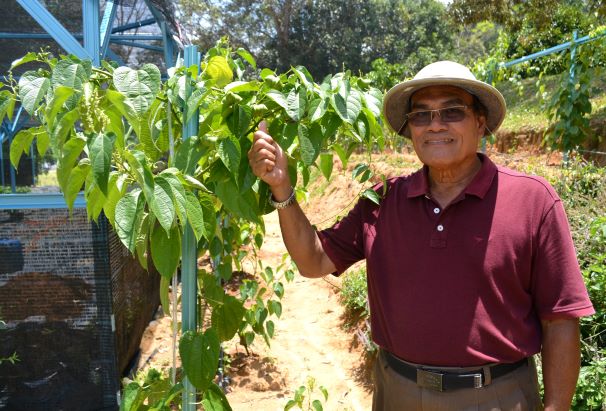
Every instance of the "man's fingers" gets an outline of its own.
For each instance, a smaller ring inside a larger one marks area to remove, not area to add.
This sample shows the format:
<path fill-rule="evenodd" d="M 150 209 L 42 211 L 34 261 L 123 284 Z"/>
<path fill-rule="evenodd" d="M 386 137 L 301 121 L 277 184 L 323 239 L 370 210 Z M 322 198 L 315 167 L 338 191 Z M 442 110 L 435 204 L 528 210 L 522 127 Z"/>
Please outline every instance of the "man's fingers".
<path fill-rule="evenodd" d="M 268 130 L 266 121 L 264 120 L 262 120 L 259 124 L 259 130 L 267 134 L 268 134 Z"/>

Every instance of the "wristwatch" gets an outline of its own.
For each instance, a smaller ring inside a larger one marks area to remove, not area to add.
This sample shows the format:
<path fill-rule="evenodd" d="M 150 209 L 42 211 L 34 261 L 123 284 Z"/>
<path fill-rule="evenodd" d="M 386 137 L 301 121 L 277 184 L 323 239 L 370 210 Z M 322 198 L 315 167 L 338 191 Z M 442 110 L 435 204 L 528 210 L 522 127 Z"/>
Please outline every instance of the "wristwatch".
<path fill-rule="evenodd" d="M 269 198 L 269 204 L 276 209 L 283 209 L 291 205 L 296 202 L 296 197 L 294 188 L 293 188 L 291 193 L 288 198 L 284 201 L 280 202 L 275 201 L 275 200 L 272 193 Z"/>

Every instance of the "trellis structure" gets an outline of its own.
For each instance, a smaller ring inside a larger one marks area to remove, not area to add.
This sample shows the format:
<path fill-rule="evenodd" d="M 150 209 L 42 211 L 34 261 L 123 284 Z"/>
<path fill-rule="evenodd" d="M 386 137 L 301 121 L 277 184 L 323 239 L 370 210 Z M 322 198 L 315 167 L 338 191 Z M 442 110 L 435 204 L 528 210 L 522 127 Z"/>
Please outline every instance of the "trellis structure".
<path fill-rule="evenodd" d="M 162 53 L 166 67 L 173 67 L 176 49 L 184 42 L 179 26 L 174 19 L 174 7 L 171 1 L 163 0 L 104 0 L 103 15 L 101 15 L 101 0 L 82 0 L 82 33 L 71 33 L 39 0 L 17 0 L 18 4 L 44 29 L 46 33 L 25 32 L 0 32 L 0 39 L 53 39 L 66 53 L 75 55 L 79 58 L 92 60 L 94 66 L 99 66 L 102 59 L 111 59 L 122 65 L 125 63 L 109 47 L 110 43 L 150 50 Z M 115 26 L 117 10 L 121 7 L 131 7 L 138 2 L 143 3 L 153 17 L 121 25 Z M 0 127 L 0 147 L 6 142 L 10 143 L 13 137 L 27 121 L 26 114 L 19 109 L 13 121 L 6 120 Z M 153 25 L 159 26 L 160 34 L 129 34 L 125 32 L 141 27 Z M 6 185 L 3 154 L 0 149 L 0 167 L 1 185 Z M 10 166 L 10 184 L 14 194 L 16 191 L 16 183 L 15 170 Z M 162 47 L 149 43 L 161 41 Z M 32 169 L 36 162 L 32 158 Z M 31 173 L 35 177 L 35 168 Z M 34 157 L 34 149 L 30 154 Z"/>
<path fill-rule="evenodd" d="M 116 392 L 119 400 L 119 374 L 126 366 L 125 361 L 137 347 L 146 323 L 159 303 L 159 278 L 155 270 L 147 274 L 126 251 L 102 216 L 98 224 L 87 221 L 83 194 L 79 195 L 74 205 L 73 214 L 69 214 L 62 194 L 58 193 L 0 195 L 0 260 L 5 263 L 0 270 L 0 305 L 5 307 L 4 317 L 10 329 L 0 333 L 0 354 L 6 349 L 12 352 L 18 347 L 29 350 L 23 341 L 34 341 L 40 329 L 57 343 L 52 352 L 59 358 L 65 346 L 69 364 L 63 359 L 46 359 L 44 353 L 28 351 L 6 374 L 0 375 L 0 386 L 9 387 L 0 400 L 0 407 L 13 407 L 16 400 L 29 410 L 56 408 L 75 409 L 69 401 L 80 401 L 79 409 L 117 409 Z M 23 32 L 0 32 L 0 39 L 52 39 L 68 54 L 90 60 L 97 66 L 106 58 L 125 64 L 108 46 L 112 43 L 160 52 L 167 68 L 173 66 L 176 52 L 183 42 L 179 28 L 173 18 L 174 12 L 172 2 L 157 0 L 82 0 L 82 33 L 71 33 L 39 0 L 17 0 L 18 4 L 44 29 L 45 33 Z M 18 109 L 11 122 L 5 121 L 0 126 L 0 148 L 13 137 L 29 120 L 25 111 Z M 153 17 L 115 26 L 119 7 L 144 5 Z M 38 384 L 29 391 L 18 391 L 17 385 L 30 387 L 34 362 L 39 374 L 49 374 L 51 365 L 61 368 L 57 373 L 51 373 L 49 382 L 62 383 L 63 390 L 51 389 L 50 384 Z M 130 29 L 157 25 L 159 33 L 129 34 Z M 71 307 L 73 312 L 62 310 L 46 313 L 46 304 Z M 31 292 L 30 302 L 25 305 L 17 294 Z M 15 193 L 15 170 L 11 167 L 10 185 Z M 43 280 L 52 283 L 36 288 Z M 46 296 L 48 301 L 38 301 L 40 295 Z M 61 287 L 66 288 L 64 293 L 54 292 Z M 69 295 L 84 289 L 85 294 Z M 195 397 L 195 392 L 190 387 L 187 392 Z M 68 341 L 63 334 L 77 339 Z M 4 186 L 4 170 L 0 172 Z M 63 376 L 72 379 L 66 384 Z M 45 258 L 52 258 L 53 264 L 47 262 Z M 0 164 L 4 163 L 0 149 Z M 63 302 L 63 293 L 69 297 Z M 87 344 L 82 336 L 91 340 Z"/>

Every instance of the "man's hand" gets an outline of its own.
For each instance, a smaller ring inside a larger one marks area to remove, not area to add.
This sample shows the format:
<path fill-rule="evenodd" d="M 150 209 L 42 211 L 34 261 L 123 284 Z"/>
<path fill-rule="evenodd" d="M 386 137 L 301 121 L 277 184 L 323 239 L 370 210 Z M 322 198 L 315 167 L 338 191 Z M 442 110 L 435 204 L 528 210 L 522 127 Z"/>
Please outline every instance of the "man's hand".
<path fill-rule="evenodd" d="M 291 193 L 291 184 L 288 172 L 288 161 L 285 153 L 281 148 L 268 133 L 267 124 L 263 120 L 259 125 L 259 130 L 254 133 L 253 145 L 248 153 L 249 163 L 254 174 L 269 185 L 276 201 L 284 201 Z"/>

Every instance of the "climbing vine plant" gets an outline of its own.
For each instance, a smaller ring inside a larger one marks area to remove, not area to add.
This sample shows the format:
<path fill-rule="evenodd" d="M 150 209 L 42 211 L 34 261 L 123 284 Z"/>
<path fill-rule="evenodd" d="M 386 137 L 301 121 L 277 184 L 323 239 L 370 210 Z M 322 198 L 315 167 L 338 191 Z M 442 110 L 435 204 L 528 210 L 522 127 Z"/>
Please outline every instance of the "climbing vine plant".
<path fill-rule="evenodd" d="M 71 56 L 53 57 L 44 53 L 31 53 L 13 63 L 13 67 L 34 61 L 43 67 L 23 74 L 17 82 L 13 80 L 0 91 L 0 122 L 5 116 L 12 117 L 16 104 L 22 106 L 39 125 L 19 132 L 11 145 L 10 158 L 14 167 L 34 143 L 40 156 L 50 150 L 58 161 L 57 178 L 70 211 L 78 195 L 83 189 L 88 216 L 96 222 L 102 212 L 130 252 L 147 268 L 149 257 L 161 275 L 161 300 L 167 313 L 169 284 L 180 263 L 182 237 L 188 221 L 198 243 L 198 254 L 208 254 L 213 269 L 199 272 L 198 280 L 201 290 L 200 318 L 211 317 L 195 330 L 183 334 L 179 344 L 184 374 L 201 393 L 202 403 L 214 409 L 230 409 L 222 390 L 213 382 L 218 368 L 220 343 L 238 335 L 246 347 L 259 335 L 269 343 L 275 328 L 270 316 L 280 317 L 284 284 L 269 266 L 260 270 L 263 281 L 244 281 L 237 296 L 227 293 L 223 287 L 250 252 L 255 253 L 262 245 L 264 229 L 262 215 L 268 212 L 269 187 L 251 173 L 246 154 L 252 144 L 252 134 L 261 120 L 267 120 L 270 132 L 289 156 L 289 171 L 300 195 L 310 178 L 310 168 L 318 167 L 326 178 L 330 178 L 335 153 L 344 164 L 356 147 L 382 145 L 383 136 L 380 118 L 381 93 L 370 86 L 369 81 L 346 72 L 330 76 L 318 85 L 304 67 L 295 67 L 280 75 L 268 69 L 258 70 L 252 56 L 244 50 L 232 50 L 222 42 L 207 52 L 200 65 L 170 69 L 168 79 L 163 81 L 158 67 L 147 63 L 138 69 L 116 67 L 105 61 L 100 68 Z M 182 125 L 198 114 L 198 134 L 188 139 L 182 138 Z M 131 387 L 124 392 L 131 410 L 144 403 L 141 391 Z M 155 404 L 160 410 L 176 397 L 179 384 Z M 369 189 L 364 193 L 376 202 L 376 194 Z M 186 99 L 187 82 L 194 92 Z M 292 270 L 286 270 L 286 278 L 292 278 Z"/>

